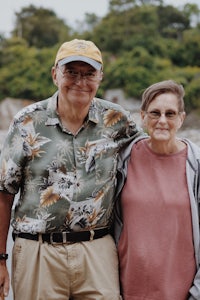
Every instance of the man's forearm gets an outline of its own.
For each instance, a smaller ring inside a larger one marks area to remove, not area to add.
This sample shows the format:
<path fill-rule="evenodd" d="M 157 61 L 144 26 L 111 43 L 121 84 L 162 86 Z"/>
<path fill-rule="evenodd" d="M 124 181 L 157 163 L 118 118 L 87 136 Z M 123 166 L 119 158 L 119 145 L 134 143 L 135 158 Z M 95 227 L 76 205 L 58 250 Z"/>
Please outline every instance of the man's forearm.
<path fill-rule="evenodd" d="M 0 253 L 6 253 L 6 247 L 8 232 L 10 224 L 11 214 L 14 197 L 13 195 L 0 192 Z"/>

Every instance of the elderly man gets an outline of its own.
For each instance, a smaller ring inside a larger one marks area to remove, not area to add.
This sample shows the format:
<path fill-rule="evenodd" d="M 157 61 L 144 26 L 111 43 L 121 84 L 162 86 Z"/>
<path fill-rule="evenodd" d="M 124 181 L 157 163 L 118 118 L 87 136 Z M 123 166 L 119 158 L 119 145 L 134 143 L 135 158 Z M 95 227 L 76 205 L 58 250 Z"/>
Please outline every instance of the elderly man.
<path fill-rule="evenodd" d="M 12 279 L 13 294 L 15 300 L 58 300 L 75 299 L 116 300 L 121 299 L 119 287 L 117 251 L 110 230 L 112 219 L 116 181 L 116 171 L 118 152 L 127 143 L 140 134 L 129 113 L 120 106 L 95 97 L 98 88 L 103 76 L 103 65 L 101 52 L 93 42 L 77 39 L 64 43 L 58 50 L 52 72 L 53 81 L 58 90 L 52 97 L 29 106 L 20 111 L 15 117 L 9 129 L 2 151 L 0 161 L 0 288 L 6 296 L 9 290 L 9 277 L 6 265 L 6 243 L 10 220 L 13 228 L 14 247 L 13 252 Z M 14 197 L 19 192 L 19 197 L 11 219 L 11 214 Z"/>

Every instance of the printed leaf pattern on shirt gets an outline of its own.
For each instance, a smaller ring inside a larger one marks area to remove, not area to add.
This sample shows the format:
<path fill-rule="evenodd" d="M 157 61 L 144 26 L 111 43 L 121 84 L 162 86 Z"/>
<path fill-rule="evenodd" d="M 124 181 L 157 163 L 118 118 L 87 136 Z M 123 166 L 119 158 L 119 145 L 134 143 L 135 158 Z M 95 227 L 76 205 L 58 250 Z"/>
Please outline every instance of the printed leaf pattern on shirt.
<path fill-rule="evenodd" d="M 9 129 L 0 157 L 0 190 L 14 194 L 20 191 L 15 208 L 14 216 L 11 222 L 15 231 L 34 233 L 69 230 L 84 230 L 97 227 L 107 226 L 110 222 L 113 209 L 113 201 L 115 188 L 118 150 L 126 143 L 129 137 L 137 133 L 134 123 L 126 112 L 119 106 L 97 98 L 93 99 L 86 121 L 78 134 L 74 136 L 63 129 L 56 111 L 58 93 L 52 97 L 22 109 L 15 117 Z"/>
<path fill-rule="evenodd" d="M 59 200 L 60 196 L 58 194 L 54 193 L 53 187 L 51 186 L 49 187 L 41 193 L 40 202 L 41 206 L 47 206 L 47 207 L 55 203 Z"/>
<path fill-rule="evenodd" d="M 104 118 L 104 123 L 106 127 L 110 127 L 114 125 L 121 120 L 123 116 L 122 112 L 120 112 L 113 110 L 110 109 L 105 113 Z"/>
<path fill-rule="evenodd" d="M 0 171 L 0 180 L 4 180 L 4 184 L 8 192 L 12 193 L 15 191 L 16 187 L 20 181 L 21 180 L 21 176 L 20 169 L 15 162 L 11 159 L 10 159 L 7 161 L 3 160 L 2 168 Z"/>

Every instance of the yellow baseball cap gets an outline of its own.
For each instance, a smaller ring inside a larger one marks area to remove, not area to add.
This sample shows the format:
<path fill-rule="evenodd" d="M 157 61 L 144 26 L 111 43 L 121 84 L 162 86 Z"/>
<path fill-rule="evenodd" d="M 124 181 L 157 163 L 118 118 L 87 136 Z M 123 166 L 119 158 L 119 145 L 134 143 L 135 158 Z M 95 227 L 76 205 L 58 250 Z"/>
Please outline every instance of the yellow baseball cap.
<path fill-rule="evenodd" d="M 100 51 L 94 43 L 90 41 L 74 39 L 74 40 L 67 42 L 63 43 L 60 47 L 57 53 L 55 61 L 55 65 L 57 65 L 61 66 L 70 62 L 77 61 L 81 61 L 85 62 L 89 64 L 97 70 L 101 69 L 103 65 L 102 56 Z"/>

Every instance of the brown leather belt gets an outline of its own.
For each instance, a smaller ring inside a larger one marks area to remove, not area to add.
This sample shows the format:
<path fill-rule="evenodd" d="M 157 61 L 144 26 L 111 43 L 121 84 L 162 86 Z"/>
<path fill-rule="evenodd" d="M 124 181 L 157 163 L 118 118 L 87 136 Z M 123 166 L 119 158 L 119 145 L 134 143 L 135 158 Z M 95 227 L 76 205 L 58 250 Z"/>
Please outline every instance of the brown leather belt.
<path fill-rule="evenodd" d="M 41 234 L 20 233 L 13 233 L 13 239 L 14 241 L 17 237 L 26 239 L 38 241 L 41 240 L 48 243 L 53 244 L 62 244 L 70 242 L 74 242 L 91 241 L 91 240 L 100 238 L 108 234 L 109 234 L 109 228 L 107 227 L 103 227 L 105 228 L 101 228 L 88 231 L 70 232 L 56 232 Z"/>

